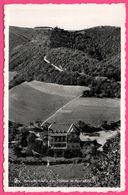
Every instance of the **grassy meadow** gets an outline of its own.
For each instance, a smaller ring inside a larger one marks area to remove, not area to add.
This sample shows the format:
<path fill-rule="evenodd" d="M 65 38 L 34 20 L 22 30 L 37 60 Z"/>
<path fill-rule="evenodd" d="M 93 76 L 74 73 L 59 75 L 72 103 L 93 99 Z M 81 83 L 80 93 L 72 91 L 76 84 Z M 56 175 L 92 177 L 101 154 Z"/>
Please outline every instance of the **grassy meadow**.
<path fill-rule="evenodd" d="M 85 123 L 89 123 L 95 125 L 99 125 L 103 120 L 112 121 L 116 121 L 120 119 L 120 101 L 119 99 L 103 98 L 78 98 L 64 106 L 63 107 L 63 108 L 57 111 L 55 115 L 48 120 L 50 122 L 57 121 L 55 122 L 64 123 L 76 123 L 76 121 L 81 120 L 85 122 Z"/>
<path fill-rule="evenodd" d="M 53 114 L 64 105 L 71 100 L 79 95 L 81 95 L 83 90 L 87 88 L 86 87 L 82 87 L 78 86 L 79 87 L 69 86 L 63 86 L 40 82 L 35 81 L 28 83 L 26 82 L 11 89 L 9 93 L 9 120 L 22 123 L 23 124 L 27 124 L 30 122 L 38 120 L 42 120 L 43 121 Z"/>

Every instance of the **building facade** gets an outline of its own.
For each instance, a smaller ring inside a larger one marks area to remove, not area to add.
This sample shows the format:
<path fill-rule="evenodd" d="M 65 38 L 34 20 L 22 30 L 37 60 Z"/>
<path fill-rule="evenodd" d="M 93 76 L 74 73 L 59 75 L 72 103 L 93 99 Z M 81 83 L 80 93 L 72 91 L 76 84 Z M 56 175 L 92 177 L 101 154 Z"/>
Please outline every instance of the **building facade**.
<path fill-rule="evenodd" d="M 72 155 L 78 156 L 80 149 L 80 133 L 78 128 L 73 124 L 64 124 L 54 123 L 45 128 L 40 128 L 39 132 L 36 128 L 35 132 L 31 131 L 28 132 L 30 133 L 29 138 L 31 134 L 32 135 L 35 135 L 35 140 L 33 141 L 28 142 L 28 146 L 29 150 L 33 150 L 42 154 L 43 155 L 48 155 L 50 154 L 52 156 L 60 156 L 64 157 L 65 155 L 68 156 L 72 151 Z"/>
<path fill-rule="evenodd" d="M 49 149 L 53 151 L 53 152 L 57 157 L 58 155 L 60 156 L 62 155 L 63 156 L 70 151 L 74 151 L 72 152 L 77 155 L 77 154 L 80 149 L 80 140 L 79 136 L 80 134 L 78 128 L 73 124 L 70 125 L 66 124 L 55 124 L 51 125 L 49 130 L 48 131 L 48 143 Z"/>

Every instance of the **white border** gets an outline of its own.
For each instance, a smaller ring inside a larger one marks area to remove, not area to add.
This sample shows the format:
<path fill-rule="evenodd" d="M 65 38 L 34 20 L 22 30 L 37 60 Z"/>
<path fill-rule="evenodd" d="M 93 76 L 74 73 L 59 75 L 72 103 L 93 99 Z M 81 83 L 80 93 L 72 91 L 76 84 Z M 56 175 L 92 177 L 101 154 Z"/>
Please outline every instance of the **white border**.
<path fill-rule="evenodd" d="M 8 57 L 9 51 L 9 32 L 8 19 L 6 16 L 6 10 L 4 9 L 5 18 L 4 22 L 5 26 L 4 32 L 5 36 L 5 47 L 4 51 L 5 55 L 4 78 L 4 188 L 5 192 L 110 192 L 108 191 L 116 192 L 120 192 L 125 190 L 125 66 L 126 68 L 125 61 L 125 23 L 126 15 L 125 17 L 126 12 L 125 7 L 125 3 L 120 3 L 124 8 L 124 16 L 123 21 L 124 21 L 121 27 L 121 78 L 121 132 L 122 130 L 121 137 L 121 164 L 121 187 L 117 188 L 113 188 L 95 187 L 44 187 L 9 187 L 8 184 L 8 110 L 9 106 L 8 99 L 8 81 L 9 75 L 8 77 L 9 69 L 9 65 L 8 67 L 9 61 L 9 55 Z M 10 5 L 5 5 L 4 8 L 8 7 Z M 32 4 L 26 4 L 31 6 L 32 6 Z M 14 6 L 18 4 L 13 4 Z M 37 5 L 35 4 L 34 4 L 35 7 Z M 43 4 L 46 5 L 48 4 Z M 80 4 L 83 5 L 85 4 Z"/>

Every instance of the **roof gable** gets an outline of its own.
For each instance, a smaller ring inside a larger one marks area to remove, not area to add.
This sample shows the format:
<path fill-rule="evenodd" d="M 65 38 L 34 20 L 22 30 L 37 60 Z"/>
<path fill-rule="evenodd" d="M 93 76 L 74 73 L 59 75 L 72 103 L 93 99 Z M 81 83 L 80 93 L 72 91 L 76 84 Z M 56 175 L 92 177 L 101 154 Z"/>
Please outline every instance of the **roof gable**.
<path fill-rule="evenodd" d="M 70 124 L 64 123 L 54 123 L 50 125 L 49 130 L 51 133 L 67 133 L 68 130 L 70 126 Z"/>
<path fill-rule="evenodd" d="M 69 134 L 73 132 L 77 133 L 78 135 L 80 131 L 79 130 L 74 124 L 71 124 L 71 125 L 68 130 L 67 133 Z"/>

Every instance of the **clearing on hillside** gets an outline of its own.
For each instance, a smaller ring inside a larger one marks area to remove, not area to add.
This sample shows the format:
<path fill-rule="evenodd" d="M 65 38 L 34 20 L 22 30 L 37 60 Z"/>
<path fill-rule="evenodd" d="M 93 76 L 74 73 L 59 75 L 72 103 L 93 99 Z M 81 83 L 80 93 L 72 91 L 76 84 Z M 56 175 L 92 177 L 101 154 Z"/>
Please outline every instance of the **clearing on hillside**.
<path fill-rule="evenodd" d="M 58 95 L 63 96 L 76 97 L 81 95 L 84 90 L 90 90 L 89 87 L 81 86 L 66 85 L 62 85 L 50 83 L 43 82 L 37 81 L 31 81 L 33 82 L 29 82 L 28 85 L 42 92 Z"/>
<path fill-rule="evenodd" d="M 101 121 L 105 120 L 110 121 L 116 121 L 120 119 L 120 101 L 119 99 L 103 98 L 104 99 L 98 98 L 78 98 L 73 101 L 69 102 L 66 106 L 63 106 L 63 108 L 57 111 L 56 114 L 49 118 L 48 122 L 52 122 L 54 121 L 58 123 L 67 123 L 72 124 L 70 123 L 75 123 L 79 120 L 81 120 L 87 123 L 89 123 L 93 125 L 97 125 L 101 123 Z"/>
<path fill-rule="evenodd" d="M 60 108 L 68 102 L 79 95 L 81 95 L 83 90 L 87 88 L 85 87 L 78 87 L 57 85 L 46 83 L 34 81 L 29 83 L 26 82 L 13 88 L 10 90 L 9 99 L 9 120 L 22 123 L 23 124 L 28 124 L 33 121 L 40 120 L 44 121 L 45 120 L 50 116 L 53 114 Z"/>

